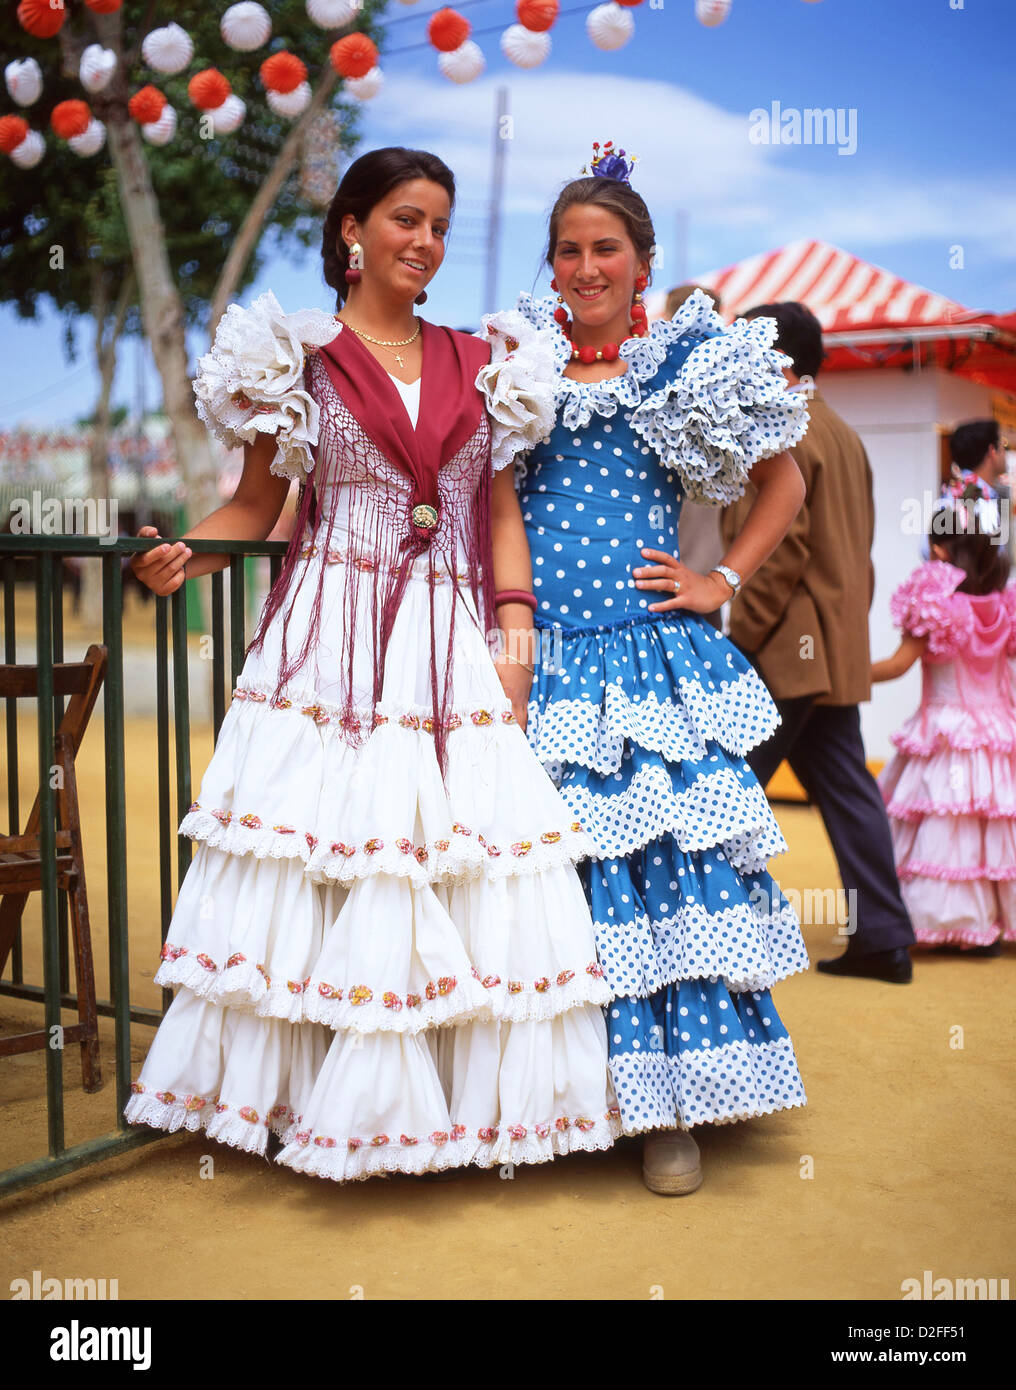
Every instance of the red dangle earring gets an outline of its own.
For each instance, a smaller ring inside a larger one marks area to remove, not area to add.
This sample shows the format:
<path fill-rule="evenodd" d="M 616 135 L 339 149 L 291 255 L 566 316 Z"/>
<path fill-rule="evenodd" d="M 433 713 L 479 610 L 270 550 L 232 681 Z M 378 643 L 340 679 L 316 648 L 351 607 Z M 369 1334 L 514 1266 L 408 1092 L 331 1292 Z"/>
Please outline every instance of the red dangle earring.
<path fill-rule="evenodd" d="M 570 323 L 567 311 L 564 307 L 564 301 L 563 297 L 559 292 L 556 278 L 551 280 L 551 288 L 557 295 L 558 308 L 554 312 L 554 319 L 561 326 L 568 337 L 568 329 L 564 326 Z"/>
<path fill-rule="evenodd" d="M 648 325 L 646 308 L 643 302 L 643 294 L 648 284 L 648 277 L 641 275 L 635 280 L 635 292 L 630 313 L 633 334 L 640 337 L 648 335 Z"/>

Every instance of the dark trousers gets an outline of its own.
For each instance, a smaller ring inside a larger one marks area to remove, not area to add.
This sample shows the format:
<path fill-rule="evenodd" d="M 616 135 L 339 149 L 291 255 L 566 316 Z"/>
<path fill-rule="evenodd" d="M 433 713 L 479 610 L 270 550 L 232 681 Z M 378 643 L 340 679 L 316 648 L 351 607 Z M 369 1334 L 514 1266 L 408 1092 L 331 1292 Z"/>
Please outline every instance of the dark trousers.
<path fill-rule="evenodd" d="M 866 764 L 857 705 L 816 705 L 811 696 L 776 702 L 783 722 L 772 738 L 748 754 L 747 761 L 764 787 L 785 758 L 822 818 L 835 856 L 845 892 L 856 891 L 854 932 L 848 939 L 848 951 L 865 954 L 912 946 L 916 938 L 899 889 L 889 824 L 882 795 Z"/>

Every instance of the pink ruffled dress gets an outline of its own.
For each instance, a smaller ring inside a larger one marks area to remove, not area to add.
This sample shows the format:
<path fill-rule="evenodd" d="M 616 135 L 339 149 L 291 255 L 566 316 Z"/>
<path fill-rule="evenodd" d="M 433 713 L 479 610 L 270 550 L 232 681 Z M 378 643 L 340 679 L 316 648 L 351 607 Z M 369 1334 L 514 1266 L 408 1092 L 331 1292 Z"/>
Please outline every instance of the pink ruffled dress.
<path fill-rule="evenodd" d="M 920 709 L 891 738 L 897 749 L 878 779 L 888 810 L 901 889 L 919 943 L 975 947 L 1016 938 L 1016 662 L 1016 587 L 979 596 L 955 592 L 966 576 L 960 568 L 937 560 L 922 565 L 892 596 L 890 607 L 895 624 L 909 634 L 929 637 L 922 663 L 923 686 Z"/>

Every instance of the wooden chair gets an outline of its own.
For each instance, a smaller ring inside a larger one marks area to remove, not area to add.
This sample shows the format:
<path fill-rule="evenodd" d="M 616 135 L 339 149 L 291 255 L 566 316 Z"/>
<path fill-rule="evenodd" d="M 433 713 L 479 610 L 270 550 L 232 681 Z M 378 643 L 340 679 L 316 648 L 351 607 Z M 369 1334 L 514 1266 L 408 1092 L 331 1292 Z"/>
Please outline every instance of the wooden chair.
<path fill-rule="evenodd" d="M 53 694 L 71 697 L 54 739 L 53 765 L 60 768 L 62 785 L 55 789 L 57 827 L 55 832 L 57 887 L 68 894 L 75 963 L 78 1023 L 63 1029 L 63 1043 L 80 1042 L 83 1089 L 91 1093 L 102 1087 L 95 986 L 75 772 L 75 758 L 108 667 L 106 647 L 92 643 L 81 663 L 55 663 L 53 669 Z M 37 793 L 25 830 L 21 834 L 0 836 L 0 972 L 4 970 L 30 892 L 42 890 L 42 870 L 40 826 L 40 797 Z M 0 664 L 0 697 L 38 698 L 38 666 Z M 0 1057 L 46 1048 L 50 1039 L 45 1029 L 0 1039 Z"/>

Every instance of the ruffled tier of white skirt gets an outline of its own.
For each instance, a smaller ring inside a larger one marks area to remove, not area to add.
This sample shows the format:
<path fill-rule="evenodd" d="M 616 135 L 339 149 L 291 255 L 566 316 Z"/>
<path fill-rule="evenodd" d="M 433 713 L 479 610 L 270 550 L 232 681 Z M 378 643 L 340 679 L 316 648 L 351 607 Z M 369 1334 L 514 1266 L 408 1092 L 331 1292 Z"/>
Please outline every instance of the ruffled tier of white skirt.
<path fill-rule="evenodd" d="M 360 706 L 370 737 L 351 747 L 338 724 L 342 565 L 327 573 L 320 645 L 294 687 L 272 702 L 280 625 L 274 623 L 261 653 L 250 653 L 195 802 L 179 828 L 199 844 L 178 898 L 155 982 L 180 990 L 160 1026 L 124 1114 L 131 1122 L 190 1129 L 251 1152 L 265 1153 L 270 1130 L 285 1140 L 279 1163 L 339 1181 L 392 1170 L 413 1173 L 467 1163 L 539 1162 L 576 1149 L 606 1148 L 619 1131 L 601 1006 L 611 997 L 596 959 L 592 923 L 574 864 L 589 844 L 531 752 L 511 714 L 468 599 L 455 618 L 455 726 L 448 734 L 448 768 L 442 779 L 429 729 L 429 601 L 425 557 L 414 569 L 391 639 L 378 727 L 366 699 Z M 301 641 L 314 573 L 294 601 L 289 647 Z M 438 651 L 446 640 L 451 585 L 435 589 Z M 366 662 L 360 663 L 359 690 L 370 684 Z"/>

